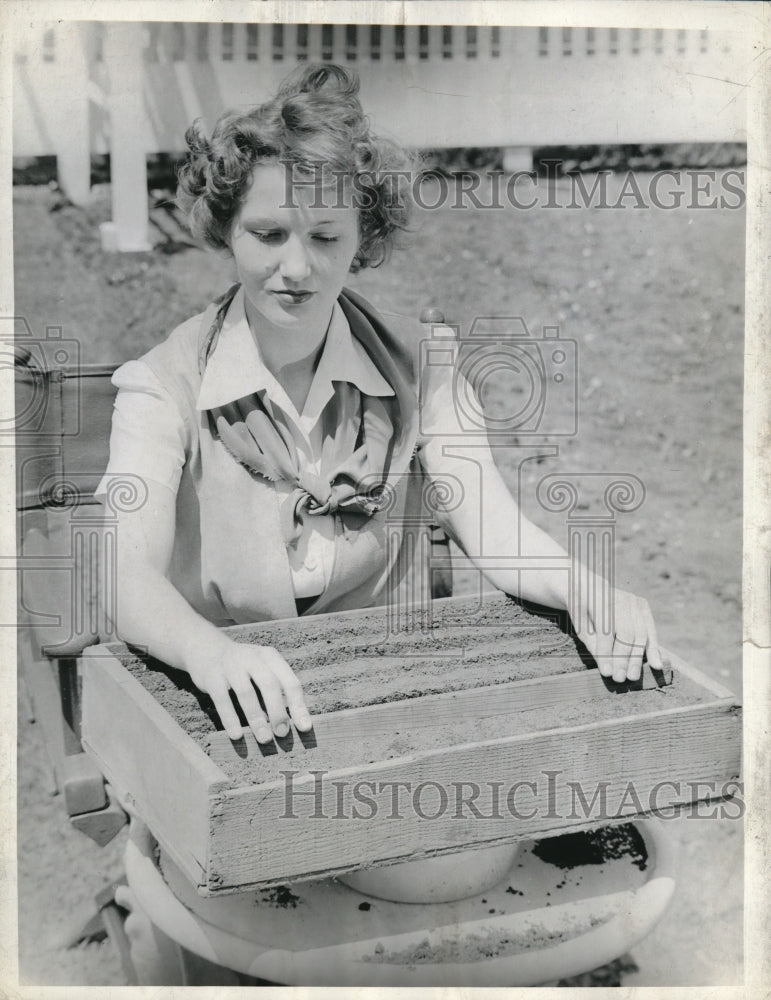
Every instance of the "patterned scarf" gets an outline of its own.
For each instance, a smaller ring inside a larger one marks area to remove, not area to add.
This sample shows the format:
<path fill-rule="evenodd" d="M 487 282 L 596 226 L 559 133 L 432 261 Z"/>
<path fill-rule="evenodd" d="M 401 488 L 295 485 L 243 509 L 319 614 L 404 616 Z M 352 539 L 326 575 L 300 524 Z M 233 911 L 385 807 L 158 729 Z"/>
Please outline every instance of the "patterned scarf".
<path fill-rule="evenodd" d="M 362 394 L 355 385 L 345 382 L 335 383 L 335 391 L 322 413 L 322 446 L 319 475 L 302 468 L 290 430 L 281 422 L 273 419 L 259 391 L 207 411 L 213 435 L 219 438 L 226 450 L 251 472 L 273 482 L 282 480 L 295 487 L 290 499 L 282 507 L 284 537 L 295 546 L 299 540 L 306 516 L 339 515 L 346 530 L 359 528 L 364 521 L 389 503 L 388 477 L 405 471 L 411 457 L 411 448 L 404 457 L 404 442 L 413 424 L 418 402 L 411 378 L 413 359 L 367 302 L 346 289 L 338 299 L 352 333 L 394 391 L 394 397 L 379 397 Z M 198 356 L 201 376 L 218 341 L 228 309 L 240 285 L 235 285 L 216 302 L 217 311 L 209 329 L 205 328 Z M 399 468 L 394 467 L 394 457 L 400 456 Z"/>

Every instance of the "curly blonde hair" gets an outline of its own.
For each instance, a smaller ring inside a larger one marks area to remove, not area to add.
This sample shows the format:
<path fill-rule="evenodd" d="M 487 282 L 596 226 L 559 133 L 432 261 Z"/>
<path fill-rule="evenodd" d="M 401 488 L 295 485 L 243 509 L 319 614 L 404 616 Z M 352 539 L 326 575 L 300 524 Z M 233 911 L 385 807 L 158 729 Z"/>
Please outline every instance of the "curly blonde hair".
<path fill-rule="evenodd" d="M 412 205 L 410 177 L 419 166 L 419 159 L 392 142 L 372 134 L 358 98 L 359 78 L 335 64 L 301 66 L 286 79 L 274 98 L 244 113 L 226 112 L 218 119 L 210 139 L 204 137 L 196 121 L 185 133 L 189 152 L 178 174 L 177 204 L 187 213 L 192 233 L 215 249 L 228 249 L 231 225 L 249 188 L 255 166 L 262 162 L 284 162 L 295 174 L 319 176 L 319 167 L 334 175 L 351 177 L 358 197 L 360 242 L 350 270 L 380 265 L 388 256 L 398 233 L 408 228 Z"/>

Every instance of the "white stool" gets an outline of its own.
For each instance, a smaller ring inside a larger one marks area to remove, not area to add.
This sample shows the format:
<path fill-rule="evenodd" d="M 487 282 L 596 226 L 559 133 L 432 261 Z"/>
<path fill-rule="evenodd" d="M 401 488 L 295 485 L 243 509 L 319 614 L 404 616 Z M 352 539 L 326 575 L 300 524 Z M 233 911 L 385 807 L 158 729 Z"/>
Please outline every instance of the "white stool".
<path fill-rule="evenodd" d="M 156 862 L 156 844 L 148 828 L 134 818 L 125 860 L 129 887 L 118 901 L 135 911 L 126 923 L 141 984 L 154 985 L 239 985 L 246 983 L 317 986 L 538 986 L 590 971 L 618 958 L 646 936 L 664 914 L 675 887 L 676 851 L 662 821 L 646 820 L 634 823 L 649 855 L 645 871 L 635 867 L 631 856 L 568 870 L 541 861 L 525 842 L 512 869 L 500 884 L 477 897 L 452 903 L 404 904 L 372 899 L 331 879 L 293 884 L 283 897 L 270 890 L 204 899 L 166 856 L 162 874 Z M 165 977 L 165 982 L 146 981 L 146 977 Z"/>

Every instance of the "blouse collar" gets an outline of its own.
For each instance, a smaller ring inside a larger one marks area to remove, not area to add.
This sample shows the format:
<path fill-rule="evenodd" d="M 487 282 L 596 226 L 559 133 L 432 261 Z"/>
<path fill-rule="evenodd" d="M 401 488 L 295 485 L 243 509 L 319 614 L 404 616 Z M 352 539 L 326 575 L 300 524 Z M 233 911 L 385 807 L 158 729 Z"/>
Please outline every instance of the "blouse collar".
<path fill-rule="evenodd" d="M 209 410 L 261 391 L 284 409 L 289 402 L 285 392 L 263 361 L 257 339 L 252 334 L 246 317 L 243 288 L 239 288 L 225 316 L 219 339 L 206 365 L 196 406 L 200 410 Z M 363 394 L 373 396 L 393 396 L 394 392 L 365 350 L 352 336 L 349 325 L 339 304 L 335 303 L 323 349 L 302 414 L 304 420 L 317 419 L 334 392 L 334 382 L 348 382 L 356 386 Z"/>

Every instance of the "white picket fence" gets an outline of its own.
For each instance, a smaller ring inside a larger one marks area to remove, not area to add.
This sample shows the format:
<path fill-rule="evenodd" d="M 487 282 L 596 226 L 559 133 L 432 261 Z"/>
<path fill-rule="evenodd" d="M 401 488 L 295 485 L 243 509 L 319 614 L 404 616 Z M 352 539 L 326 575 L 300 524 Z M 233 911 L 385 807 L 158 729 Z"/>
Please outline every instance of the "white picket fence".
<path fill-rule="evenodd" d="M 197 117 L 209 125 L 225 107 L 248 107 L 267 96 L 294 65 L 307 61 L 334 61 L 355 69 L 361 78 L 363 102 L 376 128 L 416 147 L 499 146 L 512 149 L 554 144 L 745 141 L 744 88 L 748 58 L 732 35 L 699 30 L 461 26 L 326 25 L 67 21 L 33 28 L 15 39 L 14 93 L 14 155 L 23 156 L 57 155 L 61 183 L 75 202 L 88 200 L 90 154 L 111 152 L 113 187 L 125 196 L 115 207 L 118 242 L 126 250 L 145 244 L 144 163 L 146 154 L 183 151 L 185 127 Z"/>

